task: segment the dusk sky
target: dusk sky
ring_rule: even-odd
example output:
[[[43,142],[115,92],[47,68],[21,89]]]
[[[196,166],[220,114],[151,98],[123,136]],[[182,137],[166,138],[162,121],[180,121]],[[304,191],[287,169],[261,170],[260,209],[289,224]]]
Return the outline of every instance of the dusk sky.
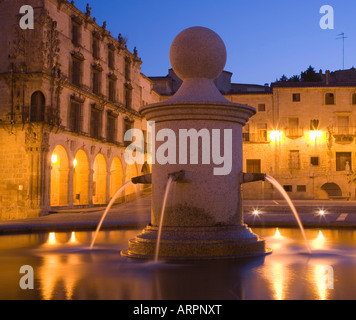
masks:
[[[312,65],[316,71],[328,69],[332,71],[342,69],[342,40],[335,40],[342,31],[346,35],[345,43],[345,69],[356,66],[356,0],[287,0],[181,0],[177,1],[167,0],[76,0],[75,5],[84,12],[88,1],[92,9],[92,17],[96,17],[99,26],[106,20],[108,29],[116,39],[119,33],[128,38],[128,49],[132,52],[135,45],[143,62],[141,72],[148,76],[165,76],[170,68],[169,49],[172,41],[177,34],[184,29],[193,26],[205,26],[218,33],[225,43],[227,50],[227,63],[224,69],[233,73],[232,82],[261,84],[273,82],[284,74],[288,77],[298,74]],[[334,30],[320,28],[320,19],[324,16],[319,12],[322,5],[331,5],[334,10]]]

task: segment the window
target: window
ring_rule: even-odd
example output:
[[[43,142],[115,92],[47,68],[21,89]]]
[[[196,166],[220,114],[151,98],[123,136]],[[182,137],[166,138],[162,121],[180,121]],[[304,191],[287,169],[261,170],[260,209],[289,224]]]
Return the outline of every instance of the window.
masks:
[[[115,70],[115,51],[111,49],[109,49],[108,52],[108,64],[109,68],[113,70],[114,68]]]
[[[250,141],[249,126],[249,124],[247,124],[242,128],[243,140],[245,142],[246,142]]]
[[[306,192],[306,185],[297,185],[297,192]]]
[[[111,102],[115,102],[116,100],[116,81],[114,80],[110,80],[109,78],[108,91],[108,97]]]
[[[125,58],[125,64],[124,68],[125,72],[125,80],[130,81],[131,79],[131,69],[130,60],[129,58]]]
[[[132,128],[133,124],[134,123],[128,120],[124,120],[124,136],[126,132],[126,131],[130,130]],[[128,141],[124,141],[124,145],[127,146],[131,144],[132,142],[131,137],[128,137]]]
[[[81,45],[80,44],[80,25],[74,22],[72,24],[72,43],[77,46]]]
[[[265,104],[258,104],[258,111],[260,112],[264,112],[265,110]]]
[[[328,105],[334,105],[335,103],[335,97],[333,93],[326,93],[325,96],[325,104]]]
[[[297,118],[289,118],[288,121],[289,125],[288,132],[288,136],[291,137],[297,137],[301,136],[301,130],[299,130],[299,119]]]
[[[318,166],[319,164],[319,157],[311,157],[310,160],[310,164],[314,166]]]
[[[338,116],[337,119],[338,128],[337,129],[337,133],[340,135],[345,135],[349,134],[349,116]]]
[[[81,104],[77,102],[73,101],[70,102],[69,122],[69,128],[72,132],[79,133],[80,133],[81,129]]]
[[[115,142],[116,140],[116,117],[112,115],[108,112],[107,115],[107,128],[106,137],[107,141],[111,142]]]
[[[353,93],[352,96],[352,105],[356,105],[356,93]]]
[[[266,142],[267,140],[267,124],[265,123],[261,124],[257,124],[257,141],[262,142]]]
[[[319,126],[319,120],[310,120],[310,130],[318,130]]]
[[[97,39],[94,35],[92,42],[92,54],[95,59],[99,59],[100,52],[99,43],[99,39]]]
[[[79,86],[81,85],[81,79],[82,65],[82,61],[81,61],[77,59],[73,58],[72,63],[72,84]]]
[[[284,190],[287,192],[292,192],[292,185],[283,185]]]
[[[31,99],[30,117],[30,121],[33,122],[39,122],[44,121],[45,105],[45,98],[42,92],[38,91],[37,91],[32,94]]]
[[[132,107],[132,88],[128,86],[125,85],[124,87],[125,97],[125,105],[127,109],[131,109]]]
[[[289,169],[300,169],[299,151],[300,150],[290,150],[289,153],[289,161],[288,166],[289,164]]]
[[[292,101],[295,102],[300,102],[300,93],[293,93],[292,96]]]
[[[101,90],[101,72],[97,71],[98,70],[93,70],[92,73],[92,90],[95,94],[99,95]]]
[[[94,138],[98,139],[101,137],[102,117],[102,113],[100,110],[96,109],[95,105],[91,107],[90,127],[90,136]]]
[[[259,159],[247,159],[246,162],[246,172],[249,173],[261,173],[261,160]]]
[[[336,171],[344,171],[352,168],[351,155],[352,155],[351,152],[336,152]],[[349,166],[349,168],[346,167]]]

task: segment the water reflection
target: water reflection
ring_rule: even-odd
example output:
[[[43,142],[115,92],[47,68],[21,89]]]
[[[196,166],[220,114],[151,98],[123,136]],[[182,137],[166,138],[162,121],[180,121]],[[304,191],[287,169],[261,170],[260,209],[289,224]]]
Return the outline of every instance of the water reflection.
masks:
[[[21,236],[0,236],[0,299],[173,299],[273,299],[277,300],[292,299],[329,299],[356,298],[354,288],[356,284],[354,269],[356,265],[355,248],[355,230],[306,230],[313,250],[311,255],[305,253],[304,241],[298,229],[281,229],[266,228],[252,230],[265,238],[268,246],[272,247],[273,253],[265,257],[235,260],[168,263],[156,263],[121,257],[120,250],[126,248],[128,239],[134,238],[139,231],[135,230],[113,231],[103,231],[98,234],[95,250],[88,250],[93,236],[92,232],[53,233]],[[18,286],[19,276],[18,269],[26,263],[34,268],[35,280],[35,290],[20,290]],[[333,285],[336,280],[338,285]]]

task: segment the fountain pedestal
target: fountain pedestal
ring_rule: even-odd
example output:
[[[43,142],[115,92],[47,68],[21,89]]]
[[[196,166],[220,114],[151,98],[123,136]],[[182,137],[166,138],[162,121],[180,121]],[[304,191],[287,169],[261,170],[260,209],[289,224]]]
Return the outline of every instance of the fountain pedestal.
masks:
[[[256,111],[254,107],[230,102],[221,95],[213,81],[222,71],[226,62],[226,51],[224,43],[218,35],[209,29],[201,27],[192,27],[181,32],[174,40],[171,47],[170,56],[172,66],[177,75],[183,80],[183,84],[175,95],[163,102],[146,106],[139,110],[148,121],[154,121],[154,162],[152,166],[152,218],[151,225],[147,226],[140,235],[130,241],[128,249],[122,253],[130,257],[152,258],[155,252],[163,200],[169,174],[182,170],[189,174],[189,182],[174,182],[169,193],[165,210],[159,256],[164,259],[193,259],[224,258],[266,254],[265,242],[256,235],[244,224],[241,203],[241,188],[239,176],[243,169],[242,148],[242,127]]]

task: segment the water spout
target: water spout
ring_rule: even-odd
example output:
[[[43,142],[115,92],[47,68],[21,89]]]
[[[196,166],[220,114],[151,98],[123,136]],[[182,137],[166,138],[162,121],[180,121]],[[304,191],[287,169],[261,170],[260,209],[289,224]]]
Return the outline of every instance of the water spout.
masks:
[[[98,225],[95,233],[90,246],[90,249],[92,249],[94,245],[95,241],[100,230],[102,224],[105,218],[111,207],[121,193],[122,192],[123,192],[128,185],[132,183],[130,179],[129,181],[122,185],[115,194],[112,198],[105,210],[100,221]]]
[[[175,174],[170,174],[168,180],[166,187],[162,205],[160,219],[159,228],[158,233],[156,246],[154,262],[158,262],[159,252],[161,237],[163,224],[164,218],[165,209],[168,196],[172,182],[175,181]]]
[[[289,205],[292,211],[300,229],[302,234],[305,241],[306,246],[309,254],[311,253],[311,251],[305,232],[302,223],[295,207],[292,202],[290,198],[284,189],[273,177],[266,175],[265,174],[265,179],[270,182],[273,186],[275,186],[285,199]]]
[[[131,179],[131,182],[134,184],[152,184],[152,174],[146,174],[144,175],[138,176]]]

